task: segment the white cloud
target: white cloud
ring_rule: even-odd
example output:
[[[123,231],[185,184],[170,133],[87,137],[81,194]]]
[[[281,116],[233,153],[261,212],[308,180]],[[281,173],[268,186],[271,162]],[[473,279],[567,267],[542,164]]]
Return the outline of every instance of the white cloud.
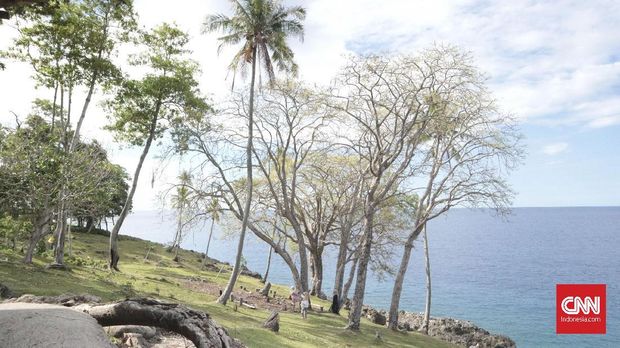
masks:
[[[567,150],[568,148],[568,144],[564,142],[559,142],[557,143],[549,144],[543,147],[543,153],[547,155],[552,156],[557,155]]]

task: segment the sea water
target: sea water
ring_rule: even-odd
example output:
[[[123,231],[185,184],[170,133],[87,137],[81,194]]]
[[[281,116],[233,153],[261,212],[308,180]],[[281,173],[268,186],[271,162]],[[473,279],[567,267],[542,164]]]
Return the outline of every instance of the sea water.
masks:
[[[432,315],[470,320],[489,331],[506,335],[514,339],[519,347],[620,347],[620,207],[572,207],[568,208],[515,208],[507,218],[496,217],[490,210],[455,209],[431,222],[428,227],[432,275]],[[559,283],[607,283],[607,335],[555,335],[555,286]],[[120,233],[168,244],[174,237],[176,225],[172,212],[143,211],[130,214]],[[423,311],[425,298],[425,282],[423,244],[421,240],[416,243],[406,278],[400,305],[402,310],[418,312]],[[364,302],[379,308],[389,308],[393,278],[387,277],[383,280],[371,275],[368,280]],[[249,233],[244,250],[244,259],[251,270],[263,273],[267,262],[268,246]],[[235,236],[224,236],[217,224],[208,256],[224,261],[232,262],[235,256],[237,241]],[[182,244],[185,248],[205,252],[210,221],[189,230]],[[277,283],[292,284],[288,268],[275,253],[268,280]],[[325,256],[324,292],[329,295],[333,284],[336,250],[328,249]]]

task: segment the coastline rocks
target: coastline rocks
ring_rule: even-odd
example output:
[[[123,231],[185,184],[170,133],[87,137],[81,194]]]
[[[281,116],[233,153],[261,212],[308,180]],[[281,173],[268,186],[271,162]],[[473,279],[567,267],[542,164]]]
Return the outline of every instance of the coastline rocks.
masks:
[[[370,321],[375,324],[380,325],[386,325],[387,319],[385,311],[378,311],[371,307],[365,306],[362,309],[362,314]]]
[[[429,322],[428,335],[463,347],[488,348],[512,348],[516,347],[516,343],[511,339],[505,336],[492,334],[468,321],[449,318],[439,318],[431,317]],[[409,331],[421,330],[423,322],[423,314],[405,312],[401,311],[399,314],[399,328],[405,329]]]
[[[260,273],[251,271],[245,266],[243,266],[241,272],[242,275],[244,275],[261,280],[262,280],[262,276]]]

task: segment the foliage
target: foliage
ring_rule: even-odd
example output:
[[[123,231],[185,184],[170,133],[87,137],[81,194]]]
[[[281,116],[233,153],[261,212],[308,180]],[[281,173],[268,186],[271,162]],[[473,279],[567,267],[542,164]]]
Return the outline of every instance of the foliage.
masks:
[[[199,71],[197,63],[187,58],[189,52],[185,47],[189,40],[187,34],[176,27],[168,24],[162,24],[149,33],[142,33],[141,40],[147,48],[143,53],[132,56],[128,63],[133,66],[140,66],[148,70],[142,79],[125,79],[117,91],[115,97],[105,104],[112,113],[111,122],[106,128],[114,133],[118,140],[141,146],[145,144],[151,132],[151,125],[154,124],[154,139],[160,139],[169,127],[175,127],[185,122],[187,118],[202,118],[209,109],[208,103],[200,94],[196,77]]]
[[[289,37],[296,37],[303,40],[304,29],[302,22],[305,18],[306,12],[302,6],[284,7],[279,1],[269,0],[241,0],[233,2],[233,16],[231,17],[221,14],[207,16],[203,26],[203,32],[223,31],[224,35],[218,39],[219,43],[218,52],[222,50],[224,47],[241,44],[241,48],[236,52],[228,68],[235,72],[240,71],[245,74],[247,66],[255,59],[267,73],[270,83],[274,83],[275,77],[274,65],[280,71],[296,74],[298,69],[293,59],[295,55],[285,40]]]

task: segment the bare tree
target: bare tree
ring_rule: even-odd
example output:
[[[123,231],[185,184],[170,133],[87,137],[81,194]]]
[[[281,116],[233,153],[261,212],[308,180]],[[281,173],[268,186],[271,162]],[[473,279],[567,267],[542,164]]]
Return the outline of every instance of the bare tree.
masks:
[[[375,217],[383,201],[390,196],[405,178],[409,175],[411,162],[421,141],[423,132],[430,117],[431,110],[425,101],[436,81],[432,63],[406,57],[395,58],[375,56],[351,57],[347,66],[342,71],[336,81],[331,107],[343,114],[348,123],[350,131],[340,135],[349,151],[358,155],[364,166],[363,173],[368,183],[364,195],[364,204],[362,244],[357,267],[356,283],[347,329],[359,330],[368,266],[370,261],[374,235]]]
[[[425,52],[425,60],[434,62],[442,76],[436,89],[426,98],[434,116],[421,137],[425,140],[422,149],[424,153],[416,164],[415,181],[425,183],[420,187],[412,189],[418,195],[418,204],[414,216],[415,223],[406,240],[400,265],[395,279],[390,309],[388,327],[397,329],[399,301],[414,242],[423,231],[427,222],[446,212],[454,206],[477,207],[491,207],[502,213],[507,213],[513,195],[504,178],[505,174],[519,163],[521,155],[520,137],[511,118],[499,112],[489,92],[484,85],[484,78],[473,65],[470,57],[453,47],[437,47]]]

